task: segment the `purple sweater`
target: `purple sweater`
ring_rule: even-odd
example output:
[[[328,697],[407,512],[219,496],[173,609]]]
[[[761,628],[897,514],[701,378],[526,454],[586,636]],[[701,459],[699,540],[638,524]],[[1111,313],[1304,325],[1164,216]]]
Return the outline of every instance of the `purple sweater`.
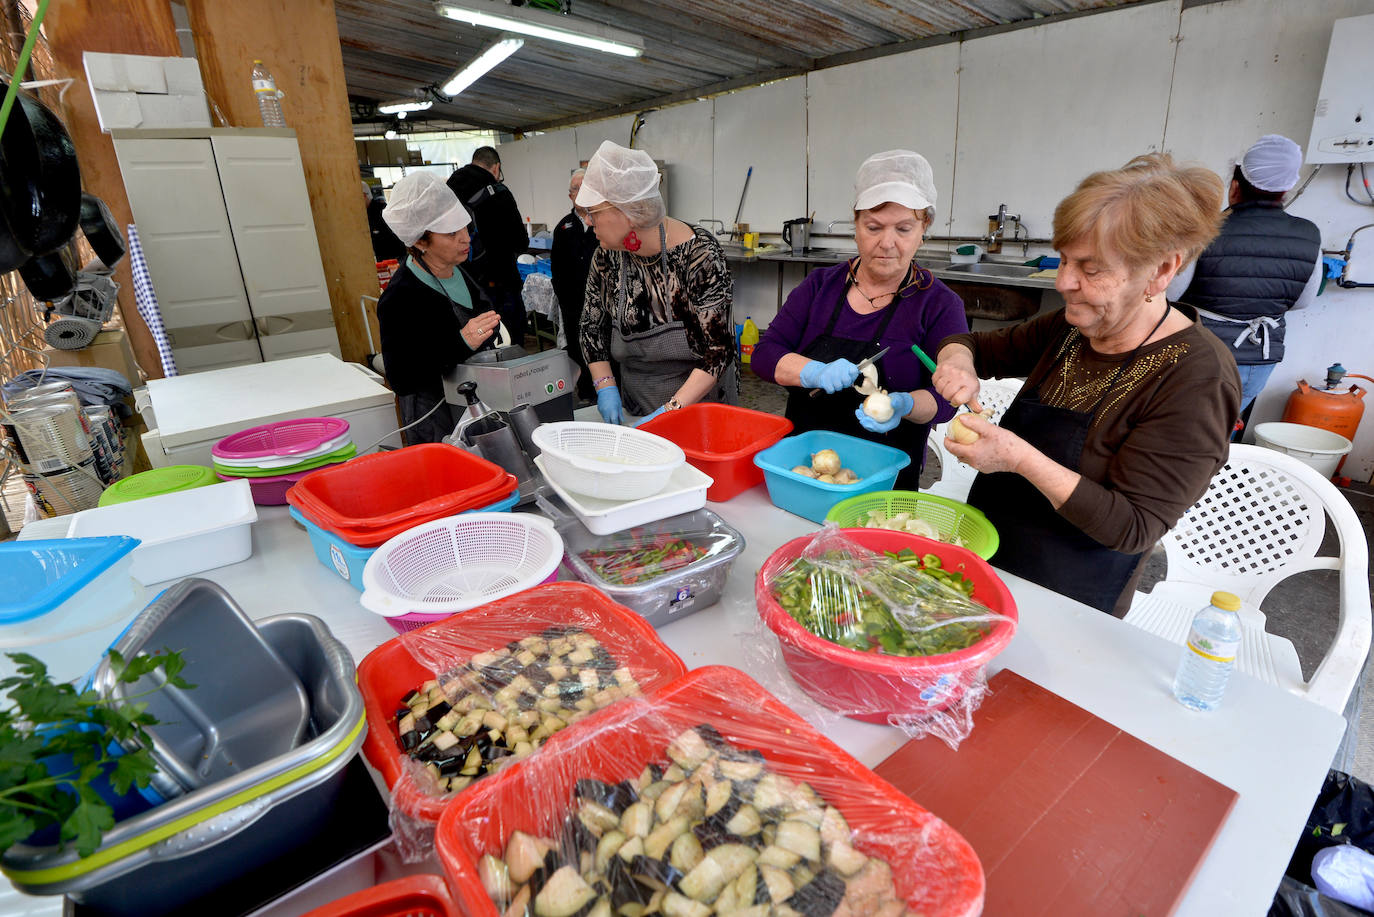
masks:
[[[914,342],[933,358],[941,341],[948,335],[966,333],[968,326],[962,301],[952,290],[923,270],[916,284],[904,291],[893,304],[870,315],[860,315],[845,303],[832,334],[841,337],[871,341],[887,309],[898,310],[880,341],[891,350],[879,361],[888,390],[930,391],[939,407],[931,424],[941,423],[954,415],[955,409],[935,393],[929,373],[909,348]],[[802,353],[823,332],[835,305],[844,295],[848,264],[842,263],[810,272],[793,291],[756,346],[751,365],[758,377],[774,382],[777,362],[788,353]]]

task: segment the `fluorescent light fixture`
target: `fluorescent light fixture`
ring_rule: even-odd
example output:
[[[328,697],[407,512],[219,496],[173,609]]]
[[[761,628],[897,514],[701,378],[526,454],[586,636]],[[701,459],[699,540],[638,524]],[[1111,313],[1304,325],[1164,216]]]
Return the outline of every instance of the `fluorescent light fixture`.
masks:
[[[513,37],[504,37],[484,50],[472,61],[454,73],[442,86],[440,90],[446,96],[453,97],[458,95],[521,48],[525,39]]]
[[[516,8],[498,0],[437,0],[434,5],[440,15],[476,26],[513,32],[629,57],[638,57],[643,54],[644,41],[642,36],[590,22],[530,8]]]
[[[423,101],[413,100],[401,100],[379,104],[378,111],[383,114],[400,114],[427,110],[432,107],[434,101],[428,100]]]

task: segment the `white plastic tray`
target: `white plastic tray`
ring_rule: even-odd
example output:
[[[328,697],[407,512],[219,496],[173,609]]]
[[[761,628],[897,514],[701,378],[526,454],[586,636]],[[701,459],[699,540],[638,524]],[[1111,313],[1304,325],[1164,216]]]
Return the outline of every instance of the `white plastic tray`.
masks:
[[[142,541],[134,551],[131,575],[145,586],[240,562],[252,554],[251,525],[258,517],[248,480],[239,480],[83,511],[74,515],[67,535],[72,538],[106,535],[130,535]]]
[[[620,501],[597,498],[571,492],[545,474],[549,486],[577,516],[590,532],[599,535],[607,535],[632,527],[703,508],[706,502],[706,491],[714,482],[713,478],[685,462],[675,470],[662,490],[650,496],[628,501]],[[546,470],[542,455],[533,459],[542,474]]]

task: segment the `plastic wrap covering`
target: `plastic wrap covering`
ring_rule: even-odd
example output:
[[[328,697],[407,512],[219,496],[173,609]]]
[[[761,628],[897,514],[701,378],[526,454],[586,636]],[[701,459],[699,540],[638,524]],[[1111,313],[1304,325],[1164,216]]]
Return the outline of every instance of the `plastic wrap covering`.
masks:
[[[428,853],[434,822],[455,794],[505,765],[534,755],[546,738],[599,709],[662,684],[686,671],[682,662],[640,617],[582,583],[556,583],[527,590],[397,637],[372,652],[358,668],[370,729],[363,751],[391,788],[394,832],[405,855],[416,858]]]
[[[546,752],[472,789],[444,813],[435,845],[461,910],[472,917],[510,915],[623,917],[646,912],[668,915],[892,915],[977,915],[984,904],[984,876],[976,854],[962,836],[843,752],[740,671],[707,666],[655,692],[617,706],[550,740]]]
[[[710,510],[696,510],[603,537],[592,533],[571,515],[554,511],[560,518],[555,520],[567,551],[567,562],[577,576],[645,617],[653,625],[660,626],[715,603],[721,596],[729,570],[745,545],[743,536]]]
[[[965,549],[909,533],[877,529],[840,529],[829,523],[817,536],[794,539],[772,554],[757,574],[755,592],[762,625],[749,646],[753,661],[775,669],[779,655],[796,684],[813,699],[831,710],[863,720],[894,725],[915,738],[933,734],[956,748],[972,729],[972,716],[986,692],[985,664],[1006,646],[1014,633],[1017,617],[1011,593],[983,559]]]

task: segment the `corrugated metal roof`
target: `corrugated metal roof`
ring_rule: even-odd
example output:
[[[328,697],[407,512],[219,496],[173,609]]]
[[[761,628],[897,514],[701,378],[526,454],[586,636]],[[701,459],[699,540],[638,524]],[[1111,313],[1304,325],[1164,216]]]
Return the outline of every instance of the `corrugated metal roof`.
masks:
[[[646,50],[641,58],[625,58],[531,38],[521,50],[459,96],[409,120],[524,131],[745,86],[865,56],[901,51],[920,40],[1152,0],[788,0],[765,4],[724,3],[717,0],[675,0],[671,3],[648,3],[643,0],[572,0],[571,17],[643,35]],[[431,0],[335,0],[346,78],[357,121],[371,104],[412,97],[417,89],[438,84],[495,40],[497,34],[438,16]]]

